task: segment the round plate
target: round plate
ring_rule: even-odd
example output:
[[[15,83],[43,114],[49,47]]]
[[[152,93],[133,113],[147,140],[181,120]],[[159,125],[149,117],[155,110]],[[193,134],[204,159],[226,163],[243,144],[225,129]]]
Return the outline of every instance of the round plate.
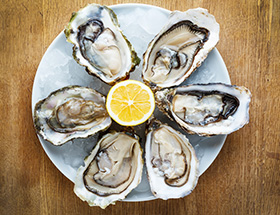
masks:
[[[72,44],[67,43],[63,32],[61,32],[48,48],[41,61],[35,77],[32,94],[32,111],[34,112],[35,104],[40,100],[46,97],[53,91],[68,85],[77,85],[90,87],[107,96],[110,87],[95,77],[88,75],[85,68],[76,63],[72,56]],[[134,47],[139,57],[143,56],[148,44],[161,29],[166,22],[170,13],[168,10],[150,5],[136,4],[121,4],[110,6],[118,16],[120,27]],[[95,135],[87,139],[78,139],[68,142],[61,146],[55,146],[44,140],[38,136],[44,150],[56,167],[69,179],[73,182],[78,167],[83,164],[83,160],[90,152],[95,145],[99,135]],[[183,84],[217,82],[230,83],[228,72],[222,58],[215,48],[203,63]],[[198,158],[200,162],[199,170],[201,175],[211,164],[217,156],[225,141],[227,135],[222,135],[210,137],[201,137],[197,135],[186,135],[195,149]],[[141,201],[150,200],[155,198],[151,192],[144,167],[142,180],[138,187],[131,192],[124,201]],[[130,79],[141,80],[141,75],[142,65],[140,64],[130,76]],[[136,132],[142,137],[142,147],[145,139],[145,123],[136,127]],[[157,118],[167,123],[171,123],[164,115],[157,110],[154,113]],[[173,122],[172,126],[179,129]]]

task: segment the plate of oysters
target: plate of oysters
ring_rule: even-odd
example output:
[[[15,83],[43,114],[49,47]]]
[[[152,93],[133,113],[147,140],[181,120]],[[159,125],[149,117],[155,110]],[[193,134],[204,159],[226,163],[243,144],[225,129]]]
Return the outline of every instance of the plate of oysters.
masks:
[[[32,95],[32,105],[34,125],[42,146],[54,165],[70,180],[74,183],[74,193],[82,200],[93,206],[104,208],[118,201],[144,201],[160,198],[165,200],[184,197],[190,194],[197,184],[200,175],[204,173],[218,155],[225,141],[227,135],[243,127],[249,120],[249,105],[251,98],[250,90],[242,86],[231,85],[228,72],[221,56],[215,47],[219,40],[219,25],[212,14],[202,8],[190,9],[186,11],[171,11],[150,5],[136,4],[124,4],[109,6],[90,4],[69,15],[69,22],[48,48],[41,61],[35,77]]]

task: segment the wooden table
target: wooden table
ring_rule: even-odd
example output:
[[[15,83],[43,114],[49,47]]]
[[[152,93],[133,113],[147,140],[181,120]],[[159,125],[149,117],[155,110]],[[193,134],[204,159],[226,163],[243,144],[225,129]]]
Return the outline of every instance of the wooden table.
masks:
[[[171,10],[186,10],[190,8],[201,7],[207,8],[215,16],[221,27],[220,41],[217,47],[226,63],[233,84],[247,86],[251,91],[253,96],[250,108],[250,123],[240,130],[228,136],[225,144],[217,158],[208,170],[200,177],[198,185],[191,195],[181,199],[164,201],[160,200],[133,203],[119,202],[114,206],[110,206],[105,210],[95,207],[90,207],[73,193],[73,183],[61,174],[52,163],[43,150],[35,133],[31,113],[31,106],[32,86],[38,65],[44,53],[53,40],[61,31],[68,21],[71,13],[86,5],[88,1],[77,1],[63,0],[59,1],[45,0],[26,1],[2,0],[0,9],[1,31],[0,37],[1,41],[0,54],[1,69],[0,78],[1,129],[0,180],[1,191],[0,198],[0,214],[134,214],[280,214],[280,125],[279,121],[280,101],[280,59],[280,2],[276,0],[266,1],[256,0],[242,1],[225,0],[221,1],[202,0],[192,1],[188,0],[136,1],[96,1],[96,3],[107,5],[138,2],[156,5]]]

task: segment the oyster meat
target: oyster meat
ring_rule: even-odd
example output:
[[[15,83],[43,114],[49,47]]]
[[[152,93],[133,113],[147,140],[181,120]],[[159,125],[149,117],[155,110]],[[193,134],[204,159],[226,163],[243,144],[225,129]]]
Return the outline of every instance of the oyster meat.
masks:
[[[96,91],[90,88],[77,86],[67,86],[52,93],[46,98],[38,102],[35,107],[34,114],[34,122],[36,130],[44,139],[55,145],[61,145],[70,140],[76,138],[85,138],[94,134],[99,131],[107,129],[111,124],[111,119],[108,114],[105,107],[105,97]]]
[[[210,84],[197,84],[179,87],[171,89],[165,89],[157,92],[155,96],[157,104],[160,110],[176,121],[183,129],[190,133],[194,133],[205,136],[223,134],[229,134],[239,129],[249,122],[249,105],[251,97],[251,93],[247,88],[233,85],[228,85],[220,83],[212,83]]]
[[[96,4],[91,4],[76,13],[73,14],[71,20],[64,31],[68,42],[74,44],[73,51],[73,56],[78,63],[86,67],[88,74],[95,75],[108,84],[113,84],[117,81],[125,79],[129,74],[129,72],[134,70],[135,66],[139,64],[140,60],[137,55],[132,46],[125,36],[123,35],[118,23],[117,16],[110,8]]]
[[[88,157],[84,161],[85,165],[78,169],[75,181],[74,191],[78,197],[85,201],[87,201],[90,206],[100,206],[101,208],[105,208],[110,204],[114,203],[115,201],[123,199],[140,183],[141,179],[143,166],[142,151],[137,137],[134,137],[122,132],[111,132],[102,137]]]
[[[195,155],[195,151],[187,138],[182,134],[167,125],[163,124],[159,120],[152,119],[149,125],[145,148],[146,155],[145,158],[147,169],[148,178],[152,192],[155,196],[162,199],[177,198],[183,197],[191,193],[191,192],[195,187],[197,183],[199,175],[198,167],[199,163]]]
[[[172,12],[169,18],[169,21],[150,43],[143,57],[143,65],[142,76],[145,83],[152,87],[157,89],[170,87],[179,85],[198,67],[199,67],[209,53],[216,45],[219,39],[219,25],[216,21],[213,15],[209,14],[206,9],[198,8],[188,10],[185,12],[176,11]]]

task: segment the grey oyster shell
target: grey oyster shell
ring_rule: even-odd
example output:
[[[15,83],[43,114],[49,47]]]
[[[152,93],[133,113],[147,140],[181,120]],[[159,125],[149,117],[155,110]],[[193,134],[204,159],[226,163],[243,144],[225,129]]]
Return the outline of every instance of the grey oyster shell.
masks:
[[[73,51],[73,57],[80,65],[85,66],[88,73],[96,76],[108,84],[112,85],[116,82],[125,79],[129,74],[140,62],[140,60],[131,44],[123,34],[119,26],[116,14],[108,7],[95,4],[89,4],[89,5],[73,14],[64,32],[68,42],[74,44]]]
[[[106,111],[105,102],[105,97],[96,91],[90,88],[77,86],[67,86],[51,93],[48,97],[38,102],[37,103],[34,110],[34,122],[37,133],[43,137],[46,140],[50,142],[54,145],[61,145],[72,139],[79,138],[85,138],[108,128],[111,124],[111,119]]]
[[[214,48],[219,40],[219,25],[216,21],[213,15],[209,14],[207,10],[202,8],[197,8],[188,10],[185,12],[175,11],[170,14],[169,21],[150,43],[143,57],[143,66],[142,75],[144,82],[152,88],[157,89],[166,88],[179,85],[195,71],[205,59],[210,51]]]
[[[251,98],[251,94],[249,90],[242,86],[229,85],[220,83],[211,83],[209,84],[195,84],[158,91],[155,95],[156,102],[160,110],[167,115],[171,119],[175,121],[186,131],[191,134],[195,133],[202,136],[207,136],[223,134],[229,134],[241,128],[249,122],[249,105]]]
[[[139,138],[134,135],[132,136],[125,133],[112,131],[101,138],[89,156],[85,158],[84,165],[78,169],[75,181],[74,191],[77,196],[84,201],[87,201],[90,206],[98,206],[104,209],[110,204],[114,204],[116,201],[124,199],[141,181],[143,167],[142,150],[139,143]]]
[[[155,119],[151,119],[148,127],[145,148],[146,155],[145,156],[145,160],[147,168],[147,173],[152,193],[157,197],[165,200],[172,198],[180,198],[190,194],[197,184],[199,176],[199,163],[194,150],[187,137],[178,131],[167,125]]]

